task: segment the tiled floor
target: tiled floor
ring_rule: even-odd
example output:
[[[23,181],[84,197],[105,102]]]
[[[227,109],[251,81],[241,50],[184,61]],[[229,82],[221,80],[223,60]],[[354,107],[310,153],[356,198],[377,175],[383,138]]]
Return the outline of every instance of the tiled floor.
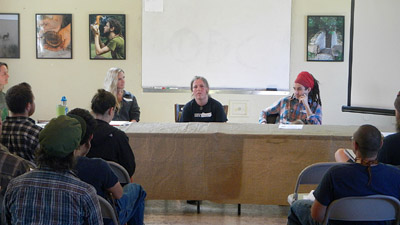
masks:
[[[201,213],[197,215],[196,206],[187,204],[186,201],[168,200],[146,200],[144,221],[146,225],[164,225],[168,224],[181,225],[187,224],[196,225],[220,225],[224,224],[235,225],[250,225],[254,224],[281,225],[286,224],[287,220],[287,214],[289,207],[287,206],[261,205],[248,205],[246,204],[241,206],[241,216],[237,216],[237,205],[229,204],[218,204],[208,201],[203,201],[201,205]]]

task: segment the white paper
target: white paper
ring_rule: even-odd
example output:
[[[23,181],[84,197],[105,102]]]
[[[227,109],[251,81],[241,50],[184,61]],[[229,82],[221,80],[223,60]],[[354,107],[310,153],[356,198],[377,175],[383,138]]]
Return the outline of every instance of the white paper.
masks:
[[[384,137],[388,136],[389,135],[396,133],[394,132],[381,132]]]
[[[303,129],[303,125],[301,124],[280,124],[279,127],[279,129],[291,129],[298,130]]]
[[[131,124],[131,122],[127,121],[111,121],[110,124],[112,126],[127,126]]]
[[[145,12],[163,12],[163,0],[145,0],[144,3],[144,8]]]

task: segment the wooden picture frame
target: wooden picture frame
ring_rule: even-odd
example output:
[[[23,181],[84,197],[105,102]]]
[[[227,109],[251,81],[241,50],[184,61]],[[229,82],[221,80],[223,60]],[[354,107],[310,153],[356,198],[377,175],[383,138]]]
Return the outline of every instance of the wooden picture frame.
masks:
[[[337,62],[343,62],[344,58],[344,32],[345,16],[307,16],[307,61],[314,61]]]
[[[72,14],[55,14],[49,13],[47,14],[36,14],[36,59],[72,59]]]
[[[0,13],[0,58],[20,58],[20,21],[18,13]]]

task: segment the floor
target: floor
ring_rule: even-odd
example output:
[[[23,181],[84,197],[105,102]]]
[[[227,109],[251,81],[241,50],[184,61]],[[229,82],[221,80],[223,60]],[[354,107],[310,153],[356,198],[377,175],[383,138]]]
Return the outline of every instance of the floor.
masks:
[[[264,205],[251,205],[245,204],[241,206],[241,216],[237,216],[237,205],[229,204],[219,204],[208,201],[202,201],[201,208],[201,213],[197,215],[196,206],[188,204],[184,201],[172,200],[146,200],[144,220],[146,225],[165,225],[169,224],[180,225],[188,224],[195,225],[219,225],[223,224],[236,225],[242,224],[243,225],[255,225],[259,224],[278,225],[286,224],[287,220],[287,213],[290,207],[286,206]]]

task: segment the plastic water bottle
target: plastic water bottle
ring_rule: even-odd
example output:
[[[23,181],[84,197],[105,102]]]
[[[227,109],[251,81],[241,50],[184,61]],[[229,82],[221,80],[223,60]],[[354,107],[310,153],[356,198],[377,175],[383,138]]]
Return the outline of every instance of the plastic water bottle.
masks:
[[[57,105],[57,116],[64,115],[66,115],[68,112],[69,111],[67,105],[67,100],[65,96],[62,96],[61,100],[61,104],[59,105]]]
[[[67,106],[67,100],[65,96],[64,95],[61,99],[61,102],[65,109],[65,114],[63,115],[66,115],[67,114],[69,110]]]

